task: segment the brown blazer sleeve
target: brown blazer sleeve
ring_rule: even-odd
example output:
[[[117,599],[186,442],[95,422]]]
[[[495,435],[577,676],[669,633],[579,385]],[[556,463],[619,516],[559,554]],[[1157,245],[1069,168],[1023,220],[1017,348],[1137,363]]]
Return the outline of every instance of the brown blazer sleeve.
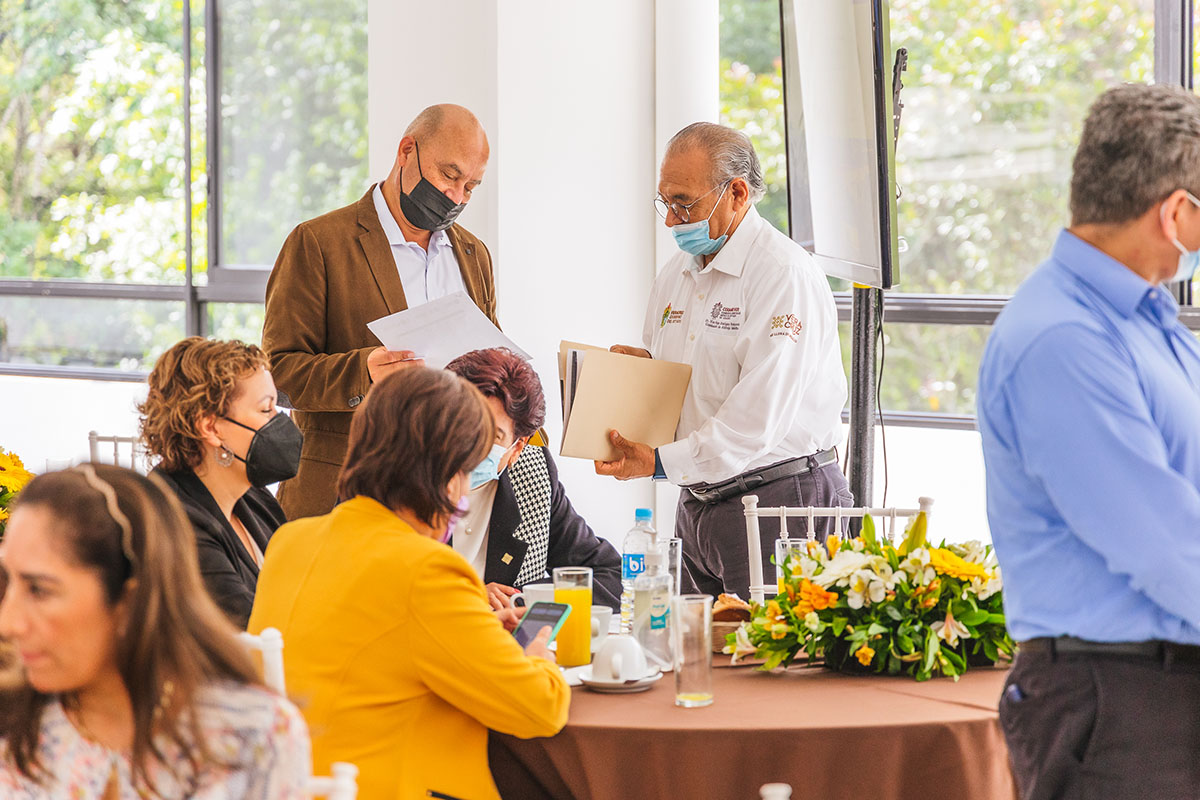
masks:
[[[327,267],[320,243],[306,222],[294,229],[283,245],[267,284],[263,345],[270,357],[273,377],[279,389],[286,393],[293,407],[307,411],[349,411],[346,399],[365,395],[370,385],[366,358],[374,347],[364,347],[341,353],[325,353],[327,330]]]

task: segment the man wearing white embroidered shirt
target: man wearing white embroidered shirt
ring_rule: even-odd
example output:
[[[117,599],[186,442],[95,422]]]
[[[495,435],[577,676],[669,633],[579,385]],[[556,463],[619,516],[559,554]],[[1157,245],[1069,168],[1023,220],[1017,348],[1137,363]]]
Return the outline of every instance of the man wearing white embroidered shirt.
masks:
[[[809,254],[759,216],[753,205],[765,192],[761,168],[749,139],[738,131],[711,123],[694,123],[672,137],[662,164],[656,206],[682,251],[664,265],[651,291],[643,335],[644,348],[616,345],[613,351],[686,363],[694,367],[674,442],[656,449],[624,439],[617,430],[609,434],[621,457],[613,462],[596,462],[596,472],[624,479],[656,475],[683,486],[676,517],[676,534],[683,539],[683,562],[694,588],[713,594],[724,592],[748,597],[749,575],[742,496],[755,493],[765,506],[833,506],[853,504],[834,449],[841,437],[841,411],[848,395],[837,332],[836,308],[827,281]],[[768,564],[779,523],[762,520],[763,551]],[[823,538],[828,524],[816,533]]]

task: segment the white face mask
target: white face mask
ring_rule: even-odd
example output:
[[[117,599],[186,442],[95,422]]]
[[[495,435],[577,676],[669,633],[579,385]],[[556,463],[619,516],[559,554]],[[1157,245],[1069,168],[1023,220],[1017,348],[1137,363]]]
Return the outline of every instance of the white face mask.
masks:
[[[1200,264],[1200,250],[1188,251],[1177,238],[1172,238],[1172,243],[1181,253],[1175,274],[1166,282],[1171,283],[1183,281],[1190,281]],[[1200,200],[1190,193],[1185,191],[1188,200],[1200,208]],[[1165,218],[1166,207],[1165,202],[1160,210],[1160,218]]]

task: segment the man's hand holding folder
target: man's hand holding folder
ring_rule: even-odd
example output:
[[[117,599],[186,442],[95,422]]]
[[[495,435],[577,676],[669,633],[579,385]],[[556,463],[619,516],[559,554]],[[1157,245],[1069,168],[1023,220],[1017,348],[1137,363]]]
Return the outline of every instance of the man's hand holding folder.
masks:
[[[690,365],[653,359],[641,348],[618,345],[608,350],[564,341],[560,346],[560,365],[563,389],[564,433],[560,455],[593,459],[598,473],[625,479],[654,475],[654,447],[673,442],[691,373]]]

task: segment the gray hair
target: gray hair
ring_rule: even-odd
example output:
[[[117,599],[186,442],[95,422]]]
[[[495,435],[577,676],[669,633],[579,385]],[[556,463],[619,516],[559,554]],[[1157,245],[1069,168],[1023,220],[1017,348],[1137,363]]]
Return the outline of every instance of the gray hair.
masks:
[[[1108,89],[1096,100],[1088,114],[1074,159],[1070,191],[1071,224],[1120,224],[1136,219],[1176,190],[1182,188],[1200,195],[1200,97],[1178,86],[1161,84],[1125,84]]]
[[[766,191],[766,187],[761,166],[751,141],[745,134],[730,127],[708,122],[696,122],[687,126],[674,135],[667,144],[666,153],[670,154],[693,147],[698,147],[708,155],[712,165],[712,184],[718,185],[737,178],[745,179],[749,187],[751,203],[762,198]]]

